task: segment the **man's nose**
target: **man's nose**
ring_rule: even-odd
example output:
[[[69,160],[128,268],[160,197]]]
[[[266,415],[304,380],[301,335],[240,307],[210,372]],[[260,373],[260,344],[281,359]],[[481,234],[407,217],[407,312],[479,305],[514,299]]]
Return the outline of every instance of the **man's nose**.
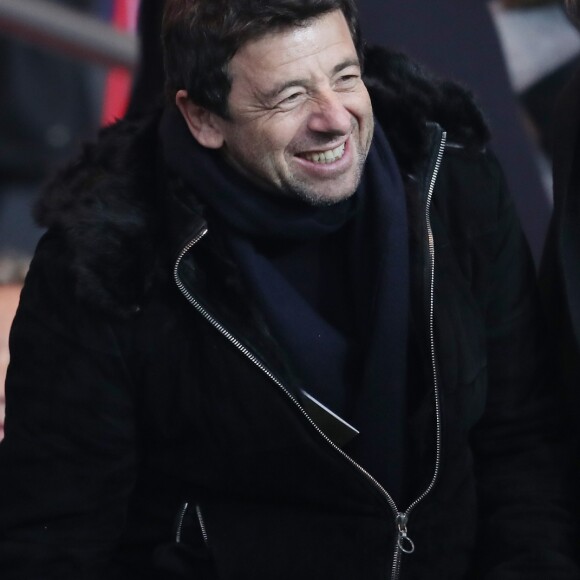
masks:
[[[343,135],[349,134],[351,126],[351,115],[340,99],[340,95],[331,90],[318,94],[312,105],[311,112],[309,117],[308,126],[311,131],[322,133],[333,133]]]

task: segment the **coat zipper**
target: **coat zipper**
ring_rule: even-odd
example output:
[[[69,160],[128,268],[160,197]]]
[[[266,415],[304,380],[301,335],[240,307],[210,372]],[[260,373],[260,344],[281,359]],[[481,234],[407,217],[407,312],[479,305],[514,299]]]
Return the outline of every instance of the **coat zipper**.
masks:
[[[392,497],[375,478],[334,443],[316,424],[306,412],[297,399],[265,365],[227,329],[207,311],[203,305],[190,293],[179,277],[179,267],[184,257],[208,232],[207,226],[201,229],[182,250],[176,261],[173,274],[177,286],[183,295],[205,320],[219,332],[274,383],[290,400],[306,420],[323,439],[365,477],[386,500],[394,515],[397,531],[391,578],[391,580],[399,580],[402,553],[410,554],[414,552],[415,547],[407,532],[407,524],[410,513],[433,489],[439,474],[441,453],[441,422],[435,350],[433,315],[434,299],[434,263],[435,257],[434,242],[430,220],[430,208],[435,185],[445,149],[446,133],[444,132],[441,137],[437,155],[429,186],[425,214],[431,270],[429,302],[429,335],[436,415],[436,457],[434,473],[431,481],[423,493],[413,501],[405,512],[400,511]]]
[[[438,384],[438,371],[436,357],[434,326],[434,299],[435,277],[435,248],[430,216],[431,205],[435,186],[443,158],[447,139],[447,132],[442,132],[428,190],[424,216],[427,230],[427,236],[430,264],[429,297],[429,346],[433,381],[436,421],[436,456],[434,472],[431,481],[422,494],[411,503],[406,512],[399,514],[397,518],[398,537],[396,543],[391,580],[399,580],[402,553],[411,554],[415,551],[415,546],[407,532],[407,524],[409,516],[415,507],[427,497],[434,487],[439,476],[441,456],[442,423],[440,398]]]

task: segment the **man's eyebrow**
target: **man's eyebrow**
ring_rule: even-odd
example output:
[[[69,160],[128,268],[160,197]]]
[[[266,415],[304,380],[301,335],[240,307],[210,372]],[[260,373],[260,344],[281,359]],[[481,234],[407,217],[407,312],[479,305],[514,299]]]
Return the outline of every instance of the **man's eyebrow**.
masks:
[[[333,68],[332,73],[334,75],[349,67],[354,66],[360,69],[360,62],[358,58],[350,58],[338,64]]]

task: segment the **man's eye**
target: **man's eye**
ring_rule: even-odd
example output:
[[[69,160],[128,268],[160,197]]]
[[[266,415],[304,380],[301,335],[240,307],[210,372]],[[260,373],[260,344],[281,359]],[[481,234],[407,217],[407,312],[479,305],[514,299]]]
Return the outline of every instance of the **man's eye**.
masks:
[[[354,84],[358,81],[359,77],[358,75],[353,74],[351,75],[344,75],[339,78],[339,83],[343,85],[350,85]]]
[[[283,99],[280,103],[281,105],[288,104],[292,104],[298,100],[301,97],[302,93],[298,92],[296,92]]]

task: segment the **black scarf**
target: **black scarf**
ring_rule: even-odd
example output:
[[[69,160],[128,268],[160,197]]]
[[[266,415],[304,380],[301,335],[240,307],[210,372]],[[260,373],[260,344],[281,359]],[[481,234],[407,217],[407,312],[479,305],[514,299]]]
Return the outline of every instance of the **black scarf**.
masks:
[[[330,206],[316,207],[295,198],[283,197],[262,189],[225,162],[219,152],[203,148],[193,139],[179,113],[172,109],[164,114],[160,131],[165,160],[170,170],[182,177],[195,194],[208,207],[207,224],[223,234],[248,286],[261,307],[274,335],[285,348],[305,389],[360,430],[360,435],[345,449],[397,497],[400,493],[403,463],[406,367],[409,309],[409,268],[406,201],[399,170],[385,135],[377,124],[362,181],[356,193],[349,199]]]

